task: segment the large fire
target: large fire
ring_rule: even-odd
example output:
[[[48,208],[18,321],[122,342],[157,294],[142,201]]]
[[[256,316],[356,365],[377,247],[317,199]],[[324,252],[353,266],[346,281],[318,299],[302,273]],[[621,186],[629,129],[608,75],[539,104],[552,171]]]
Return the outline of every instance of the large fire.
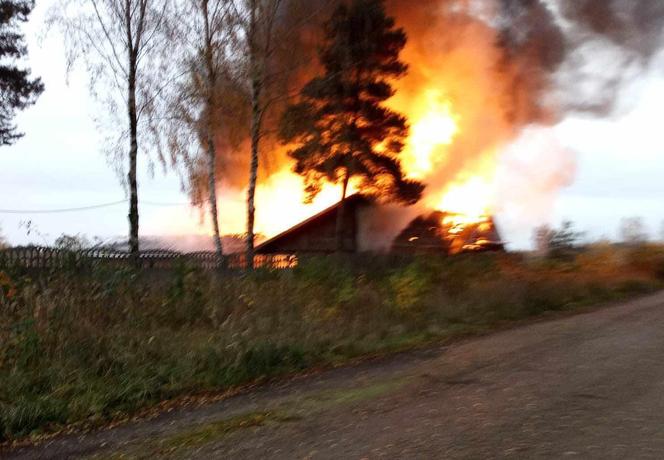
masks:
[[[409,66],[409,73],[395,83],[395,95],[386,103],[390,108],[405,115],[410,126],[409,137],[400,158],[406,175],[427,184],[424,195],[414,211],[421,213],[434,210],[442,211],[447,221],[442,223],[453,229],[483,222],[495,212],[494,191],[497,152],[512,138],[511,124],[504,116],[503,105],[504,83],[495,71],[502,55],[496,51],[496,31],[480,20],[456,20],[464,15],[445,8],[442,1],[437,18],[439,26],[423,25],[424,14],[429,20],[427,8],[415,9],[406,2],[395,2],[405,7],[393,10],[410,37],[401,56]],[[271,237],[334,204],[340,199],[340,187],[330,184],[310,203],[306,203],[302,179],[291,171],[292,163],[284,162],[271,174],[260,173],[256,196],[256,233]],[[223,233],[244,233],[246,229],[246,191],[224,188],[220,196],[221,224]]]
[[[465,182],[451,185],[443,195],[437,208],[450,214],[446,223],[453,223],[457,225],[465,225],[484,221],[489,215],[491,211],[490,206],[492,195],[492,188],[490,184],[477,175]]]
[[[422,91],[408,116],[412,124],[409,138],[402,163],[408,176],[425,180],[433,172],[436,165],[445,161],[448,152],[446,148],[451,145],[460,129],[460,117],[454,113],[451,101],[445,98],[442,89],[430,88]],[[483,177],[477,171],[460,180],[452,181],[438,193],[427,193],[426,204],[431,208],[445,212],[444,225],[449,228],[451,233],[459,232],[467,225],[485,221],[491,211],[492,190],[490,179]]]
[[[433,165],[443,159],[436,156],[440,149],[451,144],[459,128],[458,123],[458,118],[453,112],[452,106],[449,100],[444,99],[442,91],[438,89],[429,89],[423,91],[410,113],[407,114],[411,124],[410,135],[402,160],[402,164],[408,176],[415,178],[425,178],[431,171]]]
[[[447,147],[451,145],[460,129],[460,116],[455,113],[451,101],[445,98],[443,90],[439,88],[425,88],[415,99],[415,103],[408,106],[407,116],[411,122],[410,136],[403,157],[402,164],[409,177],[426,180],[436,169],[439,164],[445,162],[448,153]],[[430,191],[424,199],[429,208],[446,212],[445,223],[453,230],[472,223],[484,222],[489,214],[492,195],[491,179],[481,176],[489,174],[494,170],[491,164],[488,170],[471,172],[461,179],[450,182],[440,192]],[[394,109],[399,110],[399,105],[395,104]],[[480,169],[482,164],[475,165]]]
[[[442,88],[423,88],[417,96],[408,100],[395,98],[390,107],[406,115],[410,124],[410,133],[402,158],[402,165],[408,177],[419,179],[426,183],[447,160],[448,149],[462,129],[462,120],[455,112],[452,102],[445,98]],[[279,233],[339,201],[341,187],[328,183],[311,203],[305,203],[306,196],[301,178],[290,170],[290,164],[285,164],[283,168],[260,182],[257,189],[256,233],[269,237]],[[446,225],[450,225],[452,230],[461,226],[484,221],[491,211],[492,192],[493,158],[488,161],[477,161],[473,171],[466,171],[437,190],[428,188],[422,202],[423,207],[446,212]],[[221,223],[223,233],[241,233],[245,231],[244,190],[223,194],[221,199],[227,210]],[[351,185],[349,194],[357,190]]]
[[[402,164],[407,176],[426,181],[438,166],[446,160],[447,147],[453,144],[456,135],[461,128],[459,116],[455,114],[451,101],[443,97],[443,91],[438,88],[424,88],[419,96],[403,111],[410,121],[410,135],[402,157]],[[257,188],[257,232],[267,236],[274,235],[337,202],[340,196],[340,187],[331,184],[327,185],[312,203],[304,204],[305,195],[301,178],[293,173],[287,167],[265,180]],[[428,190],[422,203],[429,209],[436,209],[447,213],[445,224],[454,224],[452,228],[462,225],[483,222],[491,211],[493,162],[478,162],[476,171],[468,171],[439,190]],[[244,221],[240,220],[232,224],[234,232],[242,233]],[[392,107],[399,110],[399,106]]]

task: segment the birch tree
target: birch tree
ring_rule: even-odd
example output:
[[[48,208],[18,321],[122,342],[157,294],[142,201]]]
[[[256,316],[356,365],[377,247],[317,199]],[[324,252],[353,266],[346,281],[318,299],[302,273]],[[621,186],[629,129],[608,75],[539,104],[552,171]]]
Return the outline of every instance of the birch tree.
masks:
[[[123,171],[122,162],[126,161],[127,170],[126,181],[129,191],[129,250],[136,257],[139,251],[139,238],[138,180],[137,176],[139,151],[149,151],[151,147],[145,140],[157,131],[155,124],[160,120],[156,114],[158,107],[158,96],[168,81],[166,67],[167,61],[161,59],[160,46],[164,45],[163,34],[169,5],[167,0],[57,0],[47,16],[49,25],[58,27],[63,33],[69,70],[78,61],[82,61],[85,65],[89,78],[91,93],[103,103],[108,116],[96,117],[100,127],[106,131],[108,139],[104,149],[116,163],[118,170]]]
[[[244,64],[244,77],[248,87],[250,110],[250,149],[249,178],[247,190],[247,213],[246,258],[248,268],[253,269],[255,237],[255,197],[261,152],[261,143],[267,135],[272,133],[280,107],[291,97],[292,78],[298,71],[302,64],[308,62],[308,55],[299,48],[299,34],[304,26],[313,21],[334,1],[330,0],[311,1],[293,0],[232,0],[235,27],[239,29],[242,40],[239,44],[239,52],[246,57]],[[271,116],[275,120],[268,120]]]
[[[260,143],[263,112],[265,108],[262,103],[262,93],[264,88],[267,63],[274,50],[273,32],[277,15],[283,4],[282,0],[249,0],[249,22],[246,31],[249,56],[249,67],[251,107],[251,143],[250,170],[247,199],[247,244],[246,259],[248,268],[253,268],[254,262],[254,249],[255,237],[254,233],[255,219],[255,196],[258,168]]]
[[[172,39],[173,47],[179,47],[178,67],[184,70],[183,78],[173,88],[170,99],[171,119],[168,139],[175,161],[183,161],[189,174],[190,190],[194,189],[192,195],[198,197],[203,188],[207,191],[206,201],[213,232],[212,237],[218,260],[223,260],[223,248],[220,231],[220,224],[217,194],[218,180],[217,174],[219,150],[216,138],[225,131],[223,125],[230,122],[228,115],[237,97],[235,89],[231,92],[233,57],[228,53],[233,39],[233,30],[228,23],[229,3],[223,0],[187,0],[179,4],[180,8],[174,14]],[[204,169],[206,181],[202,188],[196,181],[200,180],[200,169]]]

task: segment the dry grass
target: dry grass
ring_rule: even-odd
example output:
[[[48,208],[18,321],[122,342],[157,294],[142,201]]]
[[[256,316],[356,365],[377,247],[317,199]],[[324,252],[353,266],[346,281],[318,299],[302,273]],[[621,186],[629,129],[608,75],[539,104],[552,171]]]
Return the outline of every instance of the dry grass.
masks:
[[[551,311],[570,310],[592,304],[629,297],[661,288],[664,277],[664,251],[661,247],[621,248],[596,246],[587,249],[572,260],[541,260],[506,254],[482,254],[446,259],[424,257],[405,260],[370,259],[356,260],[312,259],[291,271],[259,271],[251,275],[223,276],[184,266],[167,273],[75,269],[48,274],[7,273],[0,280],[0,441],[43,432],[71,423],[93,425],[179,395],[222,389],[257,379],[302,369],[313,365],[337,362],[368,353],[392,350],[488,329],[503,323]]]

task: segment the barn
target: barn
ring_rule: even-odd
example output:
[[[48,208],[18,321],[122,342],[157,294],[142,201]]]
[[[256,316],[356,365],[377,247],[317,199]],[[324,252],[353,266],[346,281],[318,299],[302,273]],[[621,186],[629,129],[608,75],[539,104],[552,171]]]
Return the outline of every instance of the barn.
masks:
[[[477,222],[459,224],[454,215],[438,211],[422,212],[421,208],[381,204],[370,198],[359,194],[354,194],[346,199],[344,208],[343,237],[343,252],[349,254],[371,252],[387,252],[403,254],[418,253],[458,254],[463,252],[486,251],[503,251],[504,246],[493,218],[489,217]],[[273,254],[292,254],[309,255],[334,253],[336,249],[336,220],[339,207],[337,203],[257,246],[256,253],[264,255]]]

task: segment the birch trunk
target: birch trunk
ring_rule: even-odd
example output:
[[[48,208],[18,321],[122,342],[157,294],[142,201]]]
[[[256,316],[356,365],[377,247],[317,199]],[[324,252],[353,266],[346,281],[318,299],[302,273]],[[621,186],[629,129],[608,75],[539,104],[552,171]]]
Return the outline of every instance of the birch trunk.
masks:
[[[216,191],[216,152],[212,133],[210,127],[207,128],[207,145],[208,167],[209,210],[213,226],[213,241],[218,262],[221,266],[223,262],[223,248],[220,233],[220,228],[218,214],[218,209]]]
[[[139,239],[138,241],[139,227],[138,195],[137,172],[137,166],[138,144],[137,136],[138,122],[136,98],[136,75],[137,57],[134,51],[130,49],[129,56],[128,97],[128,108],[130,140],[129,161],[128,181],[130,193],[130,202],[128,219],[130,224],[129,247],[132,257],[137,263],[139,252]]]
[[[216,83],[216,74],[213,59],[213,42],[210,27],[210,19],[208,5],[210,0],[202,0],[202,12],[205,25],[205,58],[207,74],[206,76],[207,96],[206,134],[208,173],[208,195],[210,215],[213,227],[213,240],[218,263],[221,267],[223,263],[223,248],[220,233],[220,229],[218,213],[218,205],[216,191],[216,152],[214,138],[214,118],[216,105],[214,94]]]
[[[254,244],[255,236],[254,232],[255,214],[255,195],[259,157],[260,125],[260,112],[259,107],[260,85],[256,78],[252,83],[252,116],[251,139],[251,150],[250,173],[247,202],[247,248],[246,252],[247,266],[250,270],[254,268]]]
[[[257,56],[258,50],[256,44],[256,3],[255,0],[251,2],[250,37],[251,100],[252,109],[251,128],[251,148],[250,173],[247,200],[247,229],[246,252],[245,256],[247,269],[253,270],[254,266],[254,244],[255,236],[254,232],[255,220],[255,195],[259,156],[261,112],[260,107],[261,83],[260,69],[257,61],[259,57]]]

